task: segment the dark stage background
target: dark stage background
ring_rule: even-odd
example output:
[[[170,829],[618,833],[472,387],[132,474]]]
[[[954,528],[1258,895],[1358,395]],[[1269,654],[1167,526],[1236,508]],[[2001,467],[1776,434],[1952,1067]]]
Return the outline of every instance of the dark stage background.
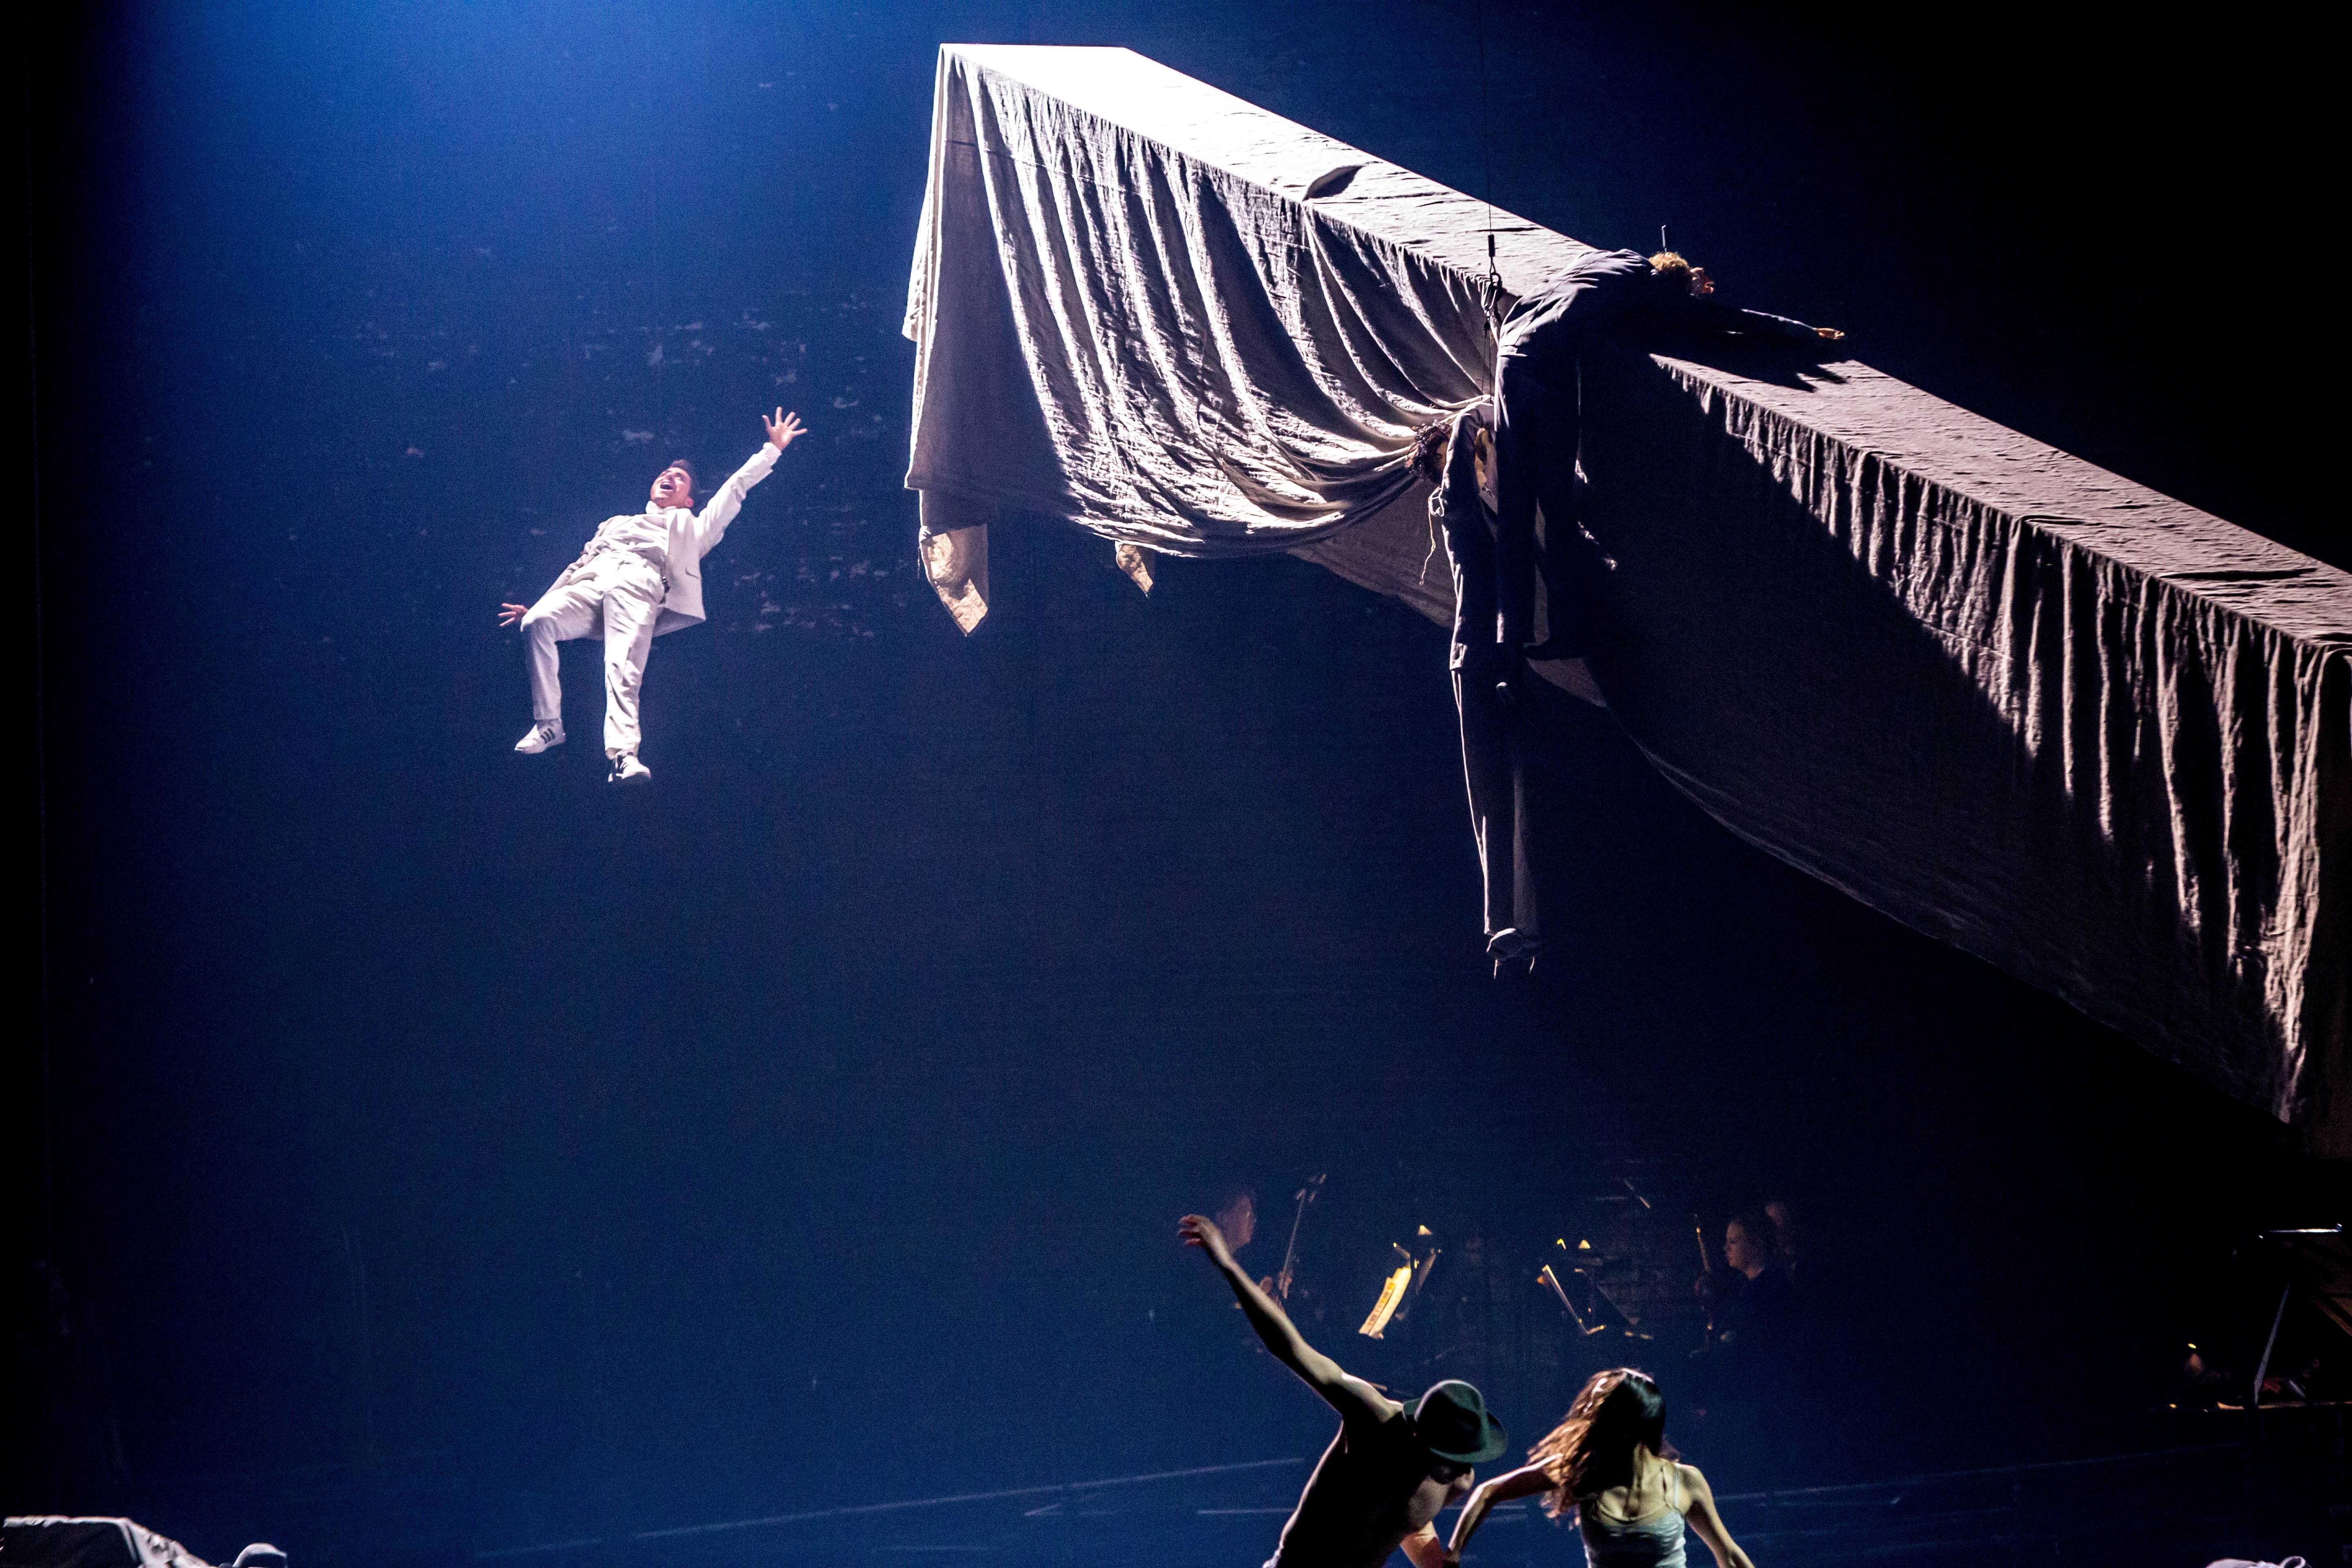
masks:
[[[1547,1247],[1622,1220],[1626,1179],[1675,1216],[1787,1195],[1804,1214],[1835,1352],[1770,1455],[1710,1457],[1721,1490],[2155,1446],[2185,1343],[2258,1338],[2274,1288],[2237,1249],[2259,1226],[2338,1218],[2342,1175],[2301,1163],[2278,1130],[1994,972],[1897,928],[1736,843],[1650,775],[1601,716],[1578,716],[1559,805],[1578,833],[1560,952],[1533,985],[1486,977],[1440,629],[1304,564],[1167,565],[1149,602],[1108,569],[1108,549],[1045,525],[997,530],[997,615],[966,643],[919,582],[903,472],[910,348],[897,335],[940,40],[1117,42],[1583,239],[1646,247],[1661,222],[1740,300],[1846,328],[1872,364],[2341,565],[2352,557],[2322,479],[2334,436],[2311,218],[2327,187],[2317,53],[2267,13],[2177,37],[2061,31],[2047,8],[1972,10],[1893,37],[1894,14],[1417,4],[737,5],[131,5],[87,10],[55,51],[30,50],[43,938],[7,1089],[10,1510],[131,1511],[213,1557],[271,1535],[305,1563],[450,1561],[476,1550],[760,1514],[1312,1453],[1329,1418],[1249,1343],[1221,1285],[1173,1241],[1175,1216],[1255,1185],[1268,1273],[1300,1178],[1329,1173],[1301,1244],[1326,1349],[1416,1389],[1443,1345],[1353,1334],[1394,1242],[1420,1225],[1522,1280]],[[494,605],[530,597],[677,452],[715,479],[751,453],[777,402],[811,426],[709,563],[710,625],[659,642],[646,686],[650,791],[604,788],[586,645],[566,658],[572,743],[546,760],[508,754],[528,719],[520,650]],[[1515,1433],[1536,1436],[1588,1366],[1549,1322],[1486,1373]],[[1643,1266],[1687,1295],[1687,1227]],[[1674,1391],[1685,1344],[1665,1331],[1639,1353]]]

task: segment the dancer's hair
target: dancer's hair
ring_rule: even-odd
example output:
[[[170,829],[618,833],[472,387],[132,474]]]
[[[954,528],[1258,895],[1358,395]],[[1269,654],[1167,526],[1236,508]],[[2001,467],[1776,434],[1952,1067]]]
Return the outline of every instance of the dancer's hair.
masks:
[[[699,493],[698,477],[689,460],[682,458],[673,458],[665,466],[665,472],[668,468],[675,468],[684,470],[688,475],[689,482],[689,493]]]
[[[1635,1479],[1637,1447],[1671,1459],[1675,1454],[1664,1436],[1664,1401],[1656,1383],[1639,1369],[1616,1368],[1594,1374],[1580,1390],[1561,1423],[1529,1451],[1529,1462],[1547,1466],[1555,1486],[1543,1500],[1547,1513],[1558,1519],[1591,1497],[1616,1486],[1631,1486]]]
[[[1679,253],[1669,250],[1663,250],[1649,257],[1649,262],[1655,275],[1666,279],[1671,279],[1681,291],[1688,292],[1693,271],[1692,264]]]

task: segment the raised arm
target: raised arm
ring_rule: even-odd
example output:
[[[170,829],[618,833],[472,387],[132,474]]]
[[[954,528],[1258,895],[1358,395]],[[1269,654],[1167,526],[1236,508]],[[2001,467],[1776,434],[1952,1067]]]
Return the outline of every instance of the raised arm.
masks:
[[[1688,1523],[1712,1552],[1720,1568],[1756,1568],[1748,1555],[1730,1538],[1719,1516],[1709,1486],[1702,1473],[1695,1467],[1681,1464],[1677,1468],[1689,1500],[1685,1515]]]
[[[765,444],[713,494],[696,519],[696,530],[700,539],[700,549],[705,552],[716,545],[740,509],[750,489],[766,478],[785,448],[804,431],[794,414],[787,414],[779,407],[773,417],[761,416],[768,438]]]
[[[1532,1464],[1506,1473],[1480,1484],[1472,1491],[1455,1524],[1444,1559],[1447,1564],[1458,1564],[1464,1550],[1495,1502],[1522,1500],[1551,1490],[1557,1484],[1547,1464]]]
[[[1202,1248],[1226,1279],[1253,1328],[1271,1353],[1348,1419],[1382,1424],[1402,1409],[1366,1383],[1345,1373],[1338,1364],[1306,1342],[1282,1310],[1235,1262],[1220,1229],[1210,1218],[1190,1214],[1180,1220],[1180,1234],[1185,1245]]]

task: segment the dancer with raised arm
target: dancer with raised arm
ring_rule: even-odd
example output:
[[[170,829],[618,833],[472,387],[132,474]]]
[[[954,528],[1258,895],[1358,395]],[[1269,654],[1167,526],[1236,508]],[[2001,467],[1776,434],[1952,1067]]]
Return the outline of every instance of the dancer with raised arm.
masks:
[[[1226,1280],[1265,1348],[1339,1414],[1342,1425],[1307,1483],[1265,1568],[1379,1568],[1400,1546],[1417,1568],[1439,1568],[1443,1555],[1433,1521],[1473,1485],[1475,1466],[1500,1456],[1508,1441],[1474,1386],[1458,1381],[1439,1382],[1416,1400],[1400,1405],[1307,1343],[1277,1303],[1239,1268],[1215,1222],[1193,1214],[1179,1221],[1183,1242],[1204,1250]]]
[[[1696,1468],[1676,1462],[1664,1436],[1664,1404],[1655,1382],[1636,1369],[1619,1368],[1594,1374],[1580,1390],[1562,1422],[1530,1451],[1530,1463],[1476,1487],[1464,1509],[1442,1560],[1454,1565],[1495,1503],[1540,1496],[1547,1512],[1556,1519],[1573,1510],[1583,1540],[1588,1568],[1685,1568],[1684,1536],[1686,1524],[1706,1543],[1721,1568],[1756,1568],[1725,1530],[1706,1479]]]
[[[705,618],[699,563],[740,510],[750,489],[767,477],[783,450],[804,431],[797,417],[780,409],[762,420],[769,439],[698,513],[694,509],[694,474],[684,459],[673,460],[656,477],[644,511],[607,518],[581,553],[534,605],[501,604],[499,625],[520,625],[530,650],[533,726],[514,747],[519,753],[540,754],[563,742],[557,643],[603,632],[606,698],[605,749],[614,784],[645,782],[651,773],[640,759],[639,691],[653,637],[700,623]]]

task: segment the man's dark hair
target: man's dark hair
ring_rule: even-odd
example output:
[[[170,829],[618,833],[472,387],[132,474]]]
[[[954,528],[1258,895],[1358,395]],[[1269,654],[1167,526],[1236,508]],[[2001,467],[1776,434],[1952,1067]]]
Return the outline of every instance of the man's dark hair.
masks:
[[[1443,479],[1452,424],[1450,419],[1441,417],[1415,430],[1410,470],[1412,474],[1429,483],[1437,485]]]
[[[698,477],[689,460],[683,458],[673,458],[665,466],[665,472],[667,468],[674,468],[684,470],[688,476],[690,489],[693,493],[699,493],[699,483]]]

